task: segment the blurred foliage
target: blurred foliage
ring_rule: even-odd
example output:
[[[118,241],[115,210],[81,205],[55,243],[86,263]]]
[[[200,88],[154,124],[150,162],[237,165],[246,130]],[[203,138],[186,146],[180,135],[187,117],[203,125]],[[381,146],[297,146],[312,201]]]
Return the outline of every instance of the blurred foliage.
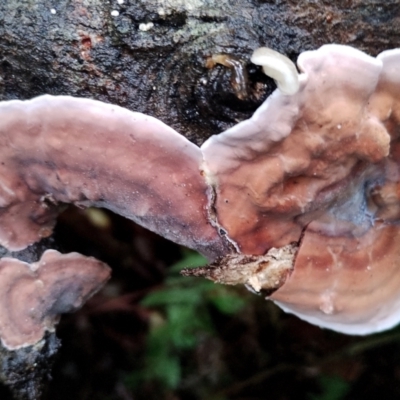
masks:
[[[128,379],[131,386],[136,387],[140,384],[156,383],[166,389],[175,389],[190,372],[190,368],[183,368],[182,358],[188,356],[188,352],[195,350],[197,346],[216,334],[212,313],[215,312],[231,316],[244,308],[246,302],[234,288],[216,284],[212,282],[196,278],[189,278],[180,276],[179,271],[186,267],[195,267],[205,265],[208,260],[196,253],[185,250],[183,259],[171,267],[163,287],[149,294],[141,301],[141,305],[152,310],[150,321],[150,328],[147,340],[145,362],[142,369],[131,374]]]
[[[350,384],[342,378],[338,376],[327,376],[321,375],[318,380],[320,385],[321,393],[317,395],[311,395],[309,400],[343,400],[350,389]]]

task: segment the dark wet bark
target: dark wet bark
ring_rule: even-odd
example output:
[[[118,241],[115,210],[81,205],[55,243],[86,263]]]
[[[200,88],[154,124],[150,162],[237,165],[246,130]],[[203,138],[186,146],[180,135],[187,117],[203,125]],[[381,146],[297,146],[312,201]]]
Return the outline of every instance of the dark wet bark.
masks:
[[[257,68],[248,62],[254,48],[264,45],[275,49],[295,60],[300,52],[317,48],[326,43],[340,43],[354,46],[372,55],[397,46],[400,35],[400,3],[396,0],[283,1],[253,0],[126,0],[121,6],[115,0],[1,0],[0,5],[0,99],[27,99],[46,93],[89,97],[116,104],[157,117],[198,144],[202,143],[206,138],[250,116],[264,99],[275,88],[273,82],[263,76]],[[0,379],[9,384],[17,399],[39,399],[51,366],[43,361],[52,358],[58,345],[52,334],[40,349],[29,348],[16,352],[0,351]],[[232,70],[220,65],[206,68],[206,59],[217,52],[235,55],[248,75],[248,96],[238,96],[231,82]],[[20,258],[29,261],[37,258],[38,253],[31,248]]]
[[[45,391],[50,375],[55,356],[60,346],[60,340],[56,338],[55,333],[49,334],[41,341],[34,346],[31,346],[14,351],[9,351],[0,345],[0,381],[3,385],[0,384],[0,398],[6,400],[10,399],[21,400],[33,400],[40,399]]]
[[[197,143],[251,115],[272,88],[258,92],[255,82],[265,80],[249,62],[249,57],[253,50],[262,45],[270,46],[296,60],[299,53],[332,42],[352,45],[372,55],[397,46],[400,33],[400,6],[397,0],[284,1],[260,0],[126,0],[121,6],[116,1],[58,0],[3,0],[0,5],[0,95],[2,99],[26,99],[45,93],[89,97],[117,104],[158,117]],[[206,69],[206,60],[210,55],[222,52],[232,54],[243,60],[243,66],[249,71],[250,87],[249,97],[240,100],[236,95],[230,79],[232,71],[220,65]],[[119,16],[111,16],[112,11],[119,11]]]

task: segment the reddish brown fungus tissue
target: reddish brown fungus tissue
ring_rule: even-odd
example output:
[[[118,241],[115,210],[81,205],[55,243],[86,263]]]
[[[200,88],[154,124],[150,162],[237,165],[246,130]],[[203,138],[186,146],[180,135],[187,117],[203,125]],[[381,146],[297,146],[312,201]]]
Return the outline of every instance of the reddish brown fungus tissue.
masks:
[[[28,264],[12,258],[5,257],[0,260],[0,335],[3,345],[10,349],[14,349],[37,343],[41,339],[46,331],[52,331],[59,318],[60,314],[73,311],[78,308],[108,280],[110,273],[110,269],[98,260],[75,253],[63,255],[54,250],[47,250],[38,263]]]
[[[50,234],[61,205],[65,203],[108,208],[171,240],[199,251],[209,258],[211,266],[184,273],[202,276],[227,284],[243,283],[258,292],[265,293],[282,308],[314,324],[350,334],[365,334],[390,328],[400,320],[400,49],[388,50],[373,58],[353,48],[336,45],[326,45],[317,50],[300,54],[296,67],[285,57],[267,49],[258,49],[251,59],[276,81],[278,88],[249,119],[218,135],[213,136],[199,148],[170,128],[154,118],[93,100],[64,97],[43,96],[29,101],[11,101],[0,103],[0,243],[10,249],[21,249]],[[11,340],[0,324],[0,337],[13,347],[40,339],[40,333],[32,339]],[[14,269],[33,275],[32,268],[24,265]],[[19,326],[15,314],[7,324]],[[17,261],[1,260],[1,265]]]

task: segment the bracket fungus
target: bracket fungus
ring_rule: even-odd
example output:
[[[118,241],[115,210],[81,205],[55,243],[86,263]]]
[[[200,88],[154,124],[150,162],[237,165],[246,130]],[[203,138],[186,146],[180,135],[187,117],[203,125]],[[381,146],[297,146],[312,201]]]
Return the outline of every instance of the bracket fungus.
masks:
[[[301,53],[297,63],[300,73],[289,59],[264,48],[255,52],[252,59],[277,81],[278,88],[260,107],[251,118],[207,140],[200,149],[173,130],[154,118],[93,100],[43,96],[30,101],[11,101],[0,103],[0,243],[10,249],[20,249],[51,233],[57,214],[64,203],[105,207],[135,221],[169,239],[199,251],[213,262],[210,266],[184,272],[229,284],[243,283],[258,292],[265,293],[285,310],[320,326],[351,334],[365,334],[389,328],[400,321],[400,155],[400,50],[384,51],[376,59],[348,46],[326,45],[317,50]]]
[[[219,221],[243,254],[261,255],[272,249],[295,243],[300,247],[293,259],[293,271],[282,286],[269,297],[284,309],[312,323],[350,334],[365,334],[389,328],[400,321],[399,305],[400,301],[399,193],[400,75],[400,49],[383,52],[376,59],[347,46],[327,45],[316,51],[306,52],[299,56],[298,65],[300,70],[298,90],[290,96],[278,89],[264,103],[251,118],[208,140],[202,148],[206,165],[217,192],[215,205]]]
[[[47,250],[42,256],[39,262],[30,264],[11,258],[5,257],[0,260],[0,335],[3,345],[9,349],[15,349],[36,343],[41,339],[46,331],[53,331],[61,313],[70,312],[78,308],[101,287],[109,279],[110,269],[98,260],[75,253],[63,255],[54,250]]]
[[[225,250],[221,239],[211,226],[207,224],[205,209],[207,203],[208,189],[199,168],[202,158],[200,149],[157,119],[98,101],[61,96],[56,97],[45,95],[29,101],[10,101],[0,103],[0,244],[9,249],[19,250],[51,233],[57,214],[64,203],[71,203],[83,207],[91,205],[110,209],[173,241],[199,250],[211,257]]]

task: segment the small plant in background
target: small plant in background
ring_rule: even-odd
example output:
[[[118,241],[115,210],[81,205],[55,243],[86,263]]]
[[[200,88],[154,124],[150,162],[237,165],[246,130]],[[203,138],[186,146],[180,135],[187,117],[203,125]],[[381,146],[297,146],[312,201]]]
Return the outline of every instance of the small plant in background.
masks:
[[[124,377],[125,386],[133,391],[136,400],[162,400],[205,399],[209,400],[248,399],[260,399],[259,393],[268,393],[268,398],[296,398],[300,400],[343,400],[353,398],[353,391],[362,380],[368,353],[385,345],[396,346],[400,341],[399,327],[390,333],[376,335],[361,339],[345,337],[336,333],[320,330],[283,313],[270,303],[266,303],[263,298],[234,287],[218,285],[202,279],[183,277],[178,273],[184,268],[205,265],[207,261],[197,253],[184,251],[182,260],[169,268],[167,276],[162,286],[148,294],[140,303],[148,316],[149,326],[143,357],[133,360],[134,370]],[[294,384],[287,385],[288,379]]]
[[[339,376],[334,376],[322,375],[318,377],[318,381],[320,388],[320,393],[317,395],[314,394],[309,397],[310,400],[343,400],[350,390],[351,387],[349,383]]]
[[[149,294],[141,301],[141,305],[151,310],[150,328],[147,340],[146,352],[144,364],[140,371],[132,373],[128,378],[130,385],[136,387],[148,384],[157,384],[158,395],[162,389],[164,393],[175,390],[179,387],[193,386],[195,380],[200,379],[198,371],[194,374],[196,367],[196,360],[200,356],[196,353],[199,347],[206,346],[216,339],[216,328],[213,321],[218,314],[229,315],[235,314],[244,308],[246,301],[235,288],[219,285],[209,281],[179,276],[179,271],[186,267],[195,267],[207,264],[206,259],[197,253],[185,251],[182,260],[171,267],[163,287]],[[227,374],[222,367],[220,371],[223,376],[212,378],[220,382],[227,379]],[[188,360],[192,360],[194,364],[188,365]]]

